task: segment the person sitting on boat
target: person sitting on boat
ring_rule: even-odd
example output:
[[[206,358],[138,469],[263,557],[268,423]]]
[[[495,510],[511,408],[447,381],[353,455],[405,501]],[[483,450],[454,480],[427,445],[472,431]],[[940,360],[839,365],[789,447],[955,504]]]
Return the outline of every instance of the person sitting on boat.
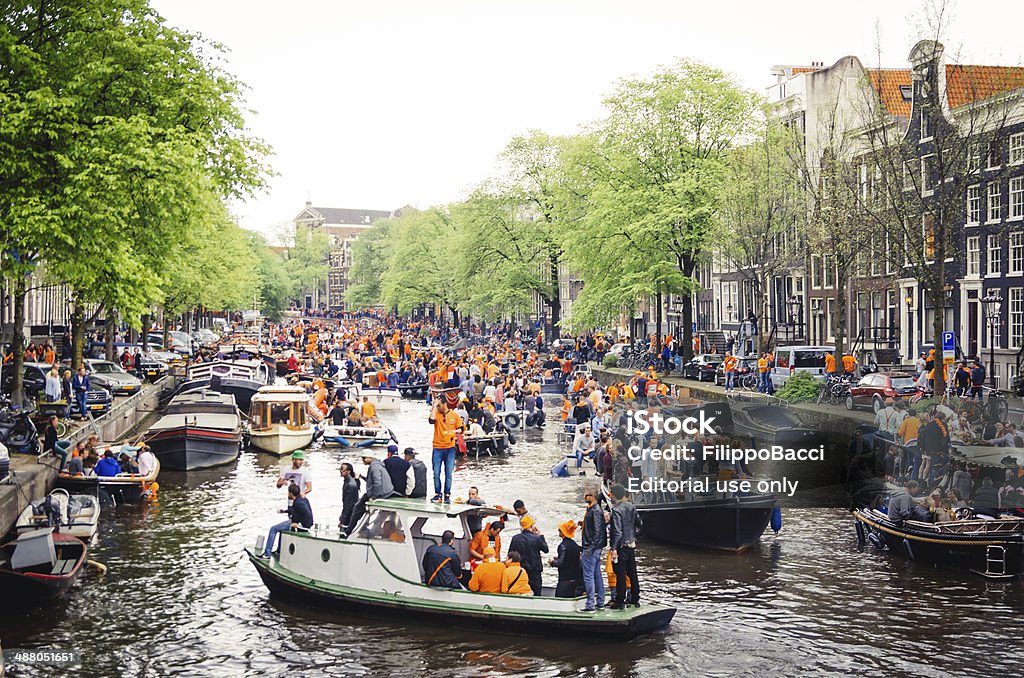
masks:
[[[562,539],[557,548],[556,557],[549,560],[549,565],[556,567],[558,571],[558,581],[555,596],[561,598],[571,598],[576,596],[578,590],[583,588],[581,578],[581,561],[582,549],[574,540],[574,535],[577,525],[572,519],[559,525],[558,529]]]
[[[97,476],[108,477],[116,476],[120,471],[120,466],[117,461],[113,452],[108,448],[104,453],[103,457],[96,463],[95,472]]]
[[[299,450],[292,453],[291,458],[291,465],[283,470],[277,482],[277,488],[294,483],[300,488],[300,493],[304,496],[308,495],[312,490],[311,474],[308,467],[304,466],[304,452]]]
[[[139,467],[136,461],[132,459],[127,453],[121,452],[118,458],[118,462],[121,474],[135,475],[139,474]]]
[[[496,550],[489,546],[484,549],[482,562],[478,564],[474,570],[468,586],[469,590],[484,593],[502,593],[501,587],[503,576],[506,569],[506,564],[496,558]]]
[[[504,527],[504,523],[500,521],[492,521],[486,528],[475,532],[469,547],[469,551],[471,559],[471,567],[479,564],[479,562],[485,559],[486,550],[493,545],[493,550],[496,556],[500,556],[501,548],[501,543],[500,534]]]
[[[374,404],[370,402],[368,396],[364,396],[362,405],[361,406],[361,413],[364,419],[368,419],[376,417],[376,409]]]
[[[548,553],[549,549],[545,539],[531,516],[527,515],[522,518],[520,522],[521,532],[512,537],[509,546],[510,552],[515,551],[520,554],[522,566],[527,574],[530,587],[537,596],[542,595],[542,577],[543,561],[540,553]]]
[[[290,530],[308,531],[314,523],[311,507],[307,499],[301,494],[299,486],[293,483],[289,485],[288,492],[290,504],[287,510],[288,519],[272,526],[269,532],[262,558],[269,558],[274,549],[279,534],[284,531]]]
[[[1000,510],[999,492],[990,477],[985,477],[975,493],[973,508],[976,513],[982,514],[993,517],[998,517]]]
[[[451,589],[462,589],[460,579],[462,575],[460,558],[453,546],[454,534],[452,530],[446,530],[441,537],[441,543],[432,545],[425,551],[422,562],[424,582],[427,586]]]
[[[888,503],[887,514],[891,521],[898,524],[910,519],[928,522],[931,517],[929,511],[918,503],[913,496],[919,488],[918,482],[914,480],[909,480],[904,487],[894,491]]]
[[[530,587],[528,573],[521,567],[521,555],[516,551],[510,551],[507,558],[504,562],[506,568],[502,576],[501,587],[500,592],[504,594],[521,595],[534,595],[534,590]]]
[[[589,458],[593,451],[594,441],[588,424],[582,424],[578,429],[573,442],[573,453],[576,459],[576,467],[579,472],[582,467],[584,457]]]
[[[144,477],[148,477],[155,470],[157,463],[156,458],[151,449],[148,445],[144,445],[138,450],[137,458],[138,474]]]

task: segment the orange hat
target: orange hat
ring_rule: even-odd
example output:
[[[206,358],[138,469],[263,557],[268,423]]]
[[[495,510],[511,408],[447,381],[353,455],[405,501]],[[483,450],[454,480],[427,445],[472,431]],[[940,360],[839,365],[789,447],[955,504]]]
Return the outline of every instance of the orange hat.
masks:
[[[525,530],[531,528],[535,524],[535,520],[530,516],[528,515],[523,517],[520,521],[520,527]]]
[[[564,537],[572,539],[574,535],[576,527],[576,523],[572,520],[570,520],[563,523],[558,526],[559,533]]]

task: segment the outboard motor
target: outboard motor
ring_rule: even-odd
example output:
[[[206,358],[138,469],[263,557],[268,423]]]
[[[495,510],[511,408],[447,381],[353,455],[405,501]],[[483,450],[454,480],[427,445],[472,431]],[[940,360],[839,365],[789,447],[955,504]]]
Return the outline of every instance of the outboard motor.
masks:
[[[25,410],[11,412],[9,411],[0,414],[0,441],[11,451],[26,454],[36,454],[39,450],[39,443],[36,427],[31,418],[29,411]]]

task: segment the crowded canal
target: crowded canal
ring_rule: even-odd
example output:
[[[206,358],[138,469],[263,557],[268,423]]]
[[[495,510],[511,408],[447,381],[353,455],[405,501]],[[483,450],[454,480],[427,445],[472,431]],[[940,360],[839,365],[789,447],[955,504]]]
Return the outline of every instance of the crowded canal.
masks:
[[[285,491],[274,486],[287,460],[249,450],[230,466],[185,473],[162,472],[158,500],[139,506],[107,507],[91,556],[109,568],[102,580],[89,573],[80,588],[51,606],[0,614],[0,632],[7,647],[74,650],[80,659],[75,675],[282,675],[290,671],[314,675],[723,675],[772,673],[982,674],[1015,673],[1019,660],[1016,644],[999,641],[1024,634],[1024,594],[1019,583],[990,583],[860,548],[847,511],[785,510],[779,535],[768,530],[759,543],[741,555],[692,550],[645,541],[637,548],[643,601],[660,601],[679,609],[668,629],[624,643],[597,643],[574,637],[507,635],[339,612],[272,598],[243,551],[277,521],[286,501]],[[525,502],[552,546],[557,542],[556,525],[582,516],[584,477],[552,478],[548,468],[564,454],[552,427],[522,432],[510,456],[458,460],[452,497],[464,497],[473,484],[487,503],[509,506],[518,498]],[[305,451],[314,489],[309,496],[317,525],[335,525],[341,508],[340,462],[359,464],[358,454],[314,443]],[[388,412],[387,422],[403,446],[430,450],[429,407],[421,401],[403,401],[400,412]],[[53,676],[50,665],[9,666],[16,676]]]

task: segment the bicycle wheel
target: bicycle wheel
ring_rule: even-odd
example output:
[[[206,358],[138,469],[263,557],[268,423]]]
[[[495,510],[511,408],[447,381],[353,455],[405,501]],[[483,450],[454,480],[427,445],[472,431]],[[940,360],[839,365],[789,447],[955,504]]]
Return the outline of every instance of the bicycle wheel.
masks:
[[[1006,399],[1000,395],[993,393],[989,395],[989,410],[993,418],[998,421],[1006,421],[1008,414],[1008,403]]]
[[[70,431],[71,427],[69,423],[65,420],[59,420],[57,424],[56,431],[58,439],[64,439]]]

